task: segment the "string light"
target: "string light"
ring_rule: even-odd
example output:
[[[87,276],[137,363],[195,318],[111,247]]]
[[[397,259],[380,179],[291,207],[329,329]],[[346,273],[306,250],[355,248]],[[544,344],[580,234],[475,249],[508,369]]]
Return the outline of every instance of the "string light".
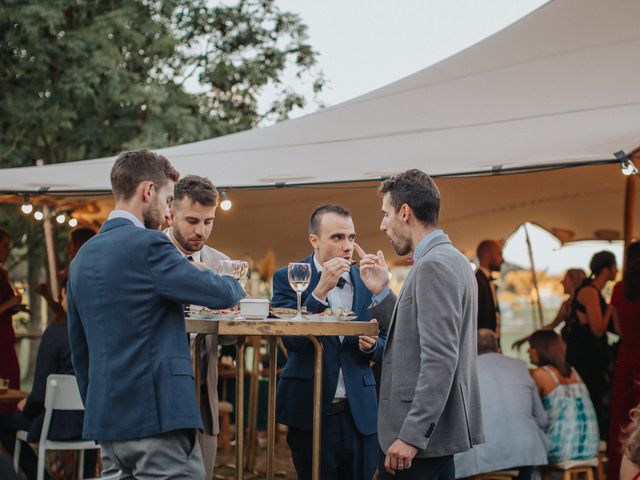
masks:
[[[66,221],[66,216],[63,214],[59,214],[56,218],[57,223],[62,224],[64,224]]]
[[[38,210],[38,211],[35,212],[34,215],[35,220],[40,221],[42,221],[44,217],[44,216],[43,212]]]
[[[232,203],[230,199],[228,198],[227,193],[226,191],[221,191],[221,196],[222,200],[220,204],[220,208],[225,211],[229,211],[232,207]]]
[[[26,215],[29,215],[33,210],[33,205],[29,204],[30,203],[26,203],[21,206],[21,208],[22,212]]]
[[[75,228],[78,224],[78,220],[74,218],[71,218],[68,223],[69,226],[73,228]]]
[[[626,176],[639,175],[639,171],[635,165],[630,159],[626,153],[622,151],[614,153],[615,156],[620,162],[622,174]]]

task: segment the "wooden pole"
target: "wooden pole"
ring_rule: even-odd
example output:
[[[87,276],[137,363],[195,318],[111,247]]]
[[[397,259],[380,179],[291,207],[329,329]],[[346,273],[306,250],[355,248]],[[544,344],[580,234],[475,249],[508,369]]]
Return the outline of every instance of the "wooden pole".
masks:
[[[534,260],[530,238],[526,223],[525,222],[524,227],[526,241],[530,262],[532,278],[534,289],[536,293],[537,300],[539,327],[540,329],[544,324],[543,313],[536,272],[535,267]]]
[[[631,175],[626,178],[625,198],[624,217],[624,239],[625,253],[628,246],[634,239],[634,223],[635,217],[636,197],[638,177],[635,175]]]
[[[57,263],[57,257],[54,236],[54,226],[52,220],[53,212],[50,207],[45,205],[43,208],[44,219],[43,217],[43,224],[45,240],[47,254],[49,274],[50,286],[52,295],[55,300],[59,302],[59,287],[57,274],[58,270]]]

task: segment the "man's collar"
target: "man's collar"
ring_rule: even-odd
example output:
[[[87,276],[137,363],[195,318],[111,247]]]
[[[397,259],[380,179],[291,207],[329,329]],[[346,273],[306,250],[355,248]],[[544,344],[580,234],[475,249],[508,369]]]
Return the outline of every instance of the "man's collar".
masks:
[[[413,254],[413,258],[416,262],[421,256],[424,252],[430,242],[434,239],[439,236],[444,235],[443,230],[438,228],[432,231],[425,236],[418,244],[415,248]]]
[[[129,211],[120,209],[116,209],[111,212],[107,220],[109,220],[117,218],[121,218],[126,219],[130,221],[137,227],[141,228],[145,228],[144,224],[140,220],[139,218]]]

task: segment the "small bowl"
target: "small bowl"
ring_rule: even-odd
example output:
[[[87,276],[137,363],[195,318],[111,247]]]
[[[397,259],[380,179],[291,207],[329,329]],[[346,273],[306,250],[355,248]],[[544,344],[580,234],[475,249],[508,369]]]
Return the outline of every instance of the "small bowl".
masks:
[[[269,311],[270,301],[267,299],[258,299],[248,298],[240,301],[240,312],[241,316],[247,319],[252,320],[260,320],[265,318],[269,316]]]

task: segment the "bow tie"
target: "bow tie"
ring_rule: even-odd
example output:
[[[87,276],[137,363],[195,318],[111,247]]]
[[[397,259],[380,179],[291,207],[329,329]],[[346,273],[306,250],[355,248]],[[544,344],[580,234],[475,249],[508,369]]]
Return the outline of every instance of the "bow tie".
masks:
[[[337,286],[338,288],[343,289],[347,282],[342,276],[338,278]],[[322,271],[321,271],[318,272],[320,278],[322,274],[322,273]]]

